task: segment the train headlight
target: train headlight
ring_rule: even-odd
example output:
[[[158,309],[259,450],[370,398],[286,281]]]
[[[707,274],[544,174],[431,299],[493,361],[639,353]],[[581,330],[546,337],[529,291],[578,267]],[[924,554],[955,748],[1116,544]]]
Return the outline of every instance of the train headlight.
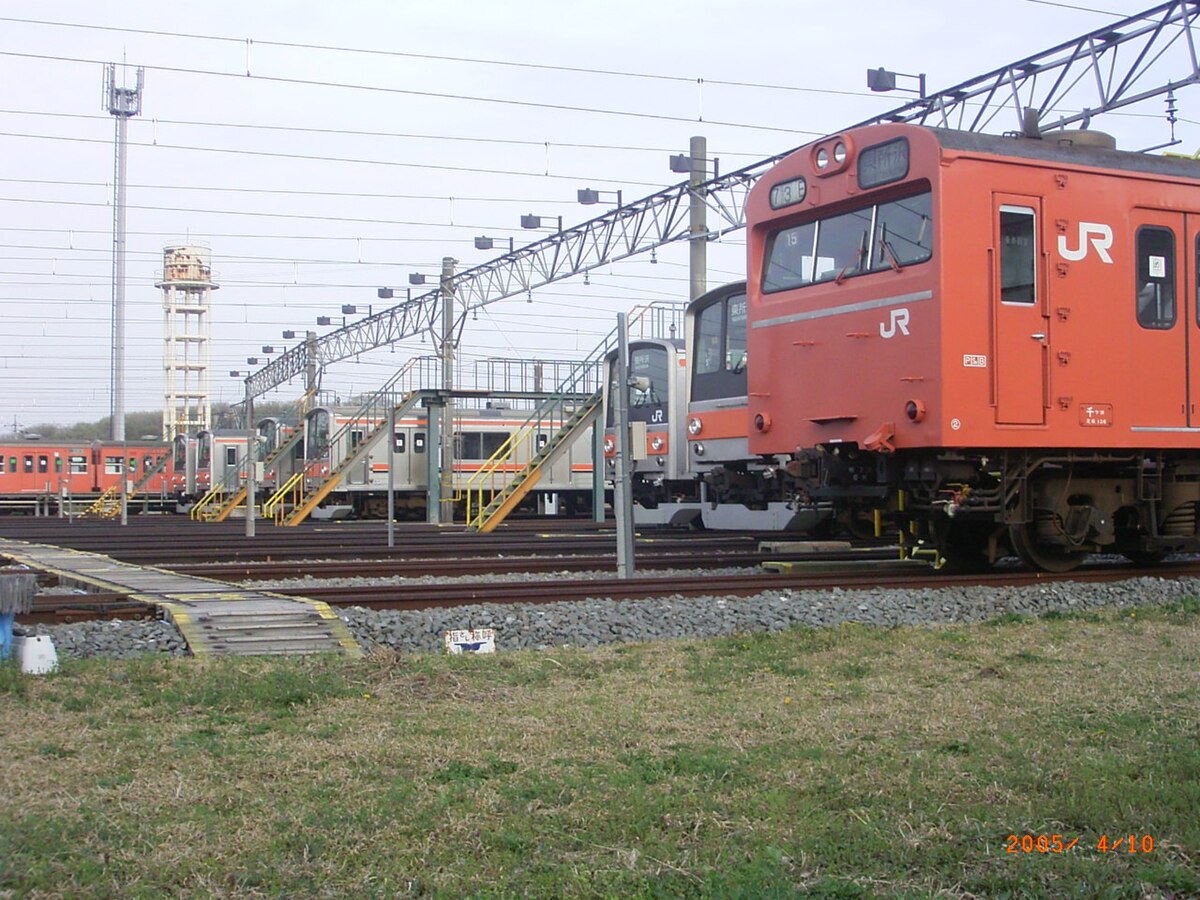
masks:
[[[688,433],[694,436],[699,435],[702,429],[703,425],[702,421],[696,417],[691,417],[688,423]]]
[[[834,145],[833,154],[834,162],[839,165],[846,161],[847,153],[846,144],[840,141]]]
[[[606,436],[604,440],[603,449],[605,455],[611,455],[615,453],[616,447],[615,438],[612,436]]]
[[[754,425],[755,429],[761,432],[765,432],[769,431],[772,423],[770,415],[765,413],[759,413],[754,418]]]
[[[817,168],[822,170],[828,167],[830,159],[829,153],[827,149],[822,146],[817,152],[815,158],[815,164]]]
[[[656,452],[661,452],[666,444],[661,436],[655,436],[651,443],[651,449]]]
[[[703,456],[705,452],[704,444],[700,442],[694,442],[692,446],[694,455],[699,456]]]
[[[915,423],[923,421],[927,411],[925,405],[921,400],[913,399],[906,402],[905,411],[906,416],[910,421]]]
[[[656,464],[660,467],[665,467],[665,462],[663,457],[659,456],[660,457],[656,457]]]

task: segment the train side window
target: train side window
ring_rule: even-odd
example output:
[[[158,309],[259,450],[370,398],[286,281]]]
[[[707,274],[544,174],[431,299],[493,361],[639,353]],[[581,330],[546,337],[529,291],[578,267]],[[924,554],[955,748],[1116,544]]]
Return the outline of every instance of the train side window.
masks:
[[[506,443],[509,439],[508,432],[490,431],[481,433],[481,453],[483,459],[491,459]],[[538,448],[541,449],[545,442],[545,435],[538,434]]]
[[[122,473],[123,469],[123,461],[121,456],[106,456],[104,460],[105,472],[106,475],[118,475]]]
[[[238,462],[237,453],[237,447],[233,446],[227,446],[225,449],[225,467],[231,467],[236,466]]]
[[[1012,206],[1000,206],[1000,264],[1001,298],[1002,302],[1032,304],[1036,302],[1036,217],[1034,209]]]
[[[1139,325],[1148,329],[1169,329],[1174,326],[1176,319],[1175,285],[1174,272],[1175,236],[1170,229],[1155,227],[1143,227],[1138,229],[1136,237],[1137,257],[1136,312]]]
[[[87,455],[70,455],[68,462],[68,470],[70,474],[86,474],[88,470],[87,465]]]
[[[25,455],[23,458],[23,473],[33,473],[34,469],[33,455]]]
[[[413,452],[417,454],[422,454],[426,452],[426,432],[414,432],[413,437]]]
[[[402,432],[395,432],[393,438],[393,453],[402,454],[406,452],[406,435]]]

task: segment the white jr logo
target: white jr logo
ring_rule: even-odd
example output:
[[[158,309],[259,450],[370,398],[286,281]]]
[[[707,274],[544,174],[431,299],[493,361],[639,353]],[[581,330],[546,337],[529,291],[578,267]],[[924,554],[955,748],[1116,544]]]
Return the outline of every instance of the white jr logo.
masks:
[[[1079,226],[1079,245],[1077,250],[1068,249],[1066,235],[1058,235],[1058,253],[1064,259],[1070,261],[1081,261],[1088,255],[1088,243],[1090,243],[1101,260],[1107,264],[1112,264],[1113,261],[1108,252],[1113,242],[1113,235],[1112,228],[1106,224],[1085,222],[1080,221]]]
[[[909,309],[902,308],[890,310],[890,323],[886,326],[881,322],[879,328],[880,334],[884,339],[889,339],[895,336],[897,329],[905,336],[909,335],[908,325],[910,317]]]

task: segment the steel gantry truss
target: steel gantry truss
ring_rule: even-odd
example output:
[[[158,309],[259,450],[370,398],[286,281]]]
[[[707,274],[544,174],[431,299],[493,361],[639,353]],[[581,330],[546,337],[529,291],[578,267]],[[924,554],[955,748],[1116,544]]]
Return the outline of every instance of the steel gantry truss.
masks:
[[[258,396],[302,373],[428,331],[436,332],[445,292],[452,292],[457,302],[456,332],[460,332],[469,311],[674,242],[711,239],[744,227],[747,195],[760,176],[792,150],[694,186],[685,181],[485,263],[444,278],[438,288],[290,350],[247,379],[247,397]],[[887,121],[907,122],[983,132],[1011,113],[1012,130],[1028,129],[1032,110],[1043,131],[1079,124],[1085,128],[1093,118],[1200,81],[1196,42],[1200,0],[1172,0],[981,76],[908,103],[857,124]],[[707,233],[693,234],[689,219],[689,203],[702,202],[710,215]],[[1159,82],[1151,82],[1160,73],[1170,73]],[[1067,101],[1079,109],[1062,108]]]

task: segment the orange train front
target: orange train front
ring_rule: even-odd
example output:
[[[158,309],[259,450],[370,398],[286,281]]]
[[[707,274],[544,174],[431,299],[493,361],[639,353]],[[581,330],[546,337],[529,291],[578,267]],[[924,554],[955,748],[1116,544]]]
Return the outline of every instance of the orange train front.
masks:
[[[1089,552],[1111,550],[1144,561],[1196,545],[1200,465],[1200,338],[1196,276],[1200,255],[1200,163],[1115,150],[1105,136],[1084,132],[1054,132],[1039,139],[992,136],[892,124],[862,127],[817,142],[790,155],[759,181],[748,204],[749,449],[760,456],[787,455],[791,489],[807,503],[832,502],[843,511],[891,519],[939,557],[970,565],[1014,550],[1033,566],[1069,570]]]

